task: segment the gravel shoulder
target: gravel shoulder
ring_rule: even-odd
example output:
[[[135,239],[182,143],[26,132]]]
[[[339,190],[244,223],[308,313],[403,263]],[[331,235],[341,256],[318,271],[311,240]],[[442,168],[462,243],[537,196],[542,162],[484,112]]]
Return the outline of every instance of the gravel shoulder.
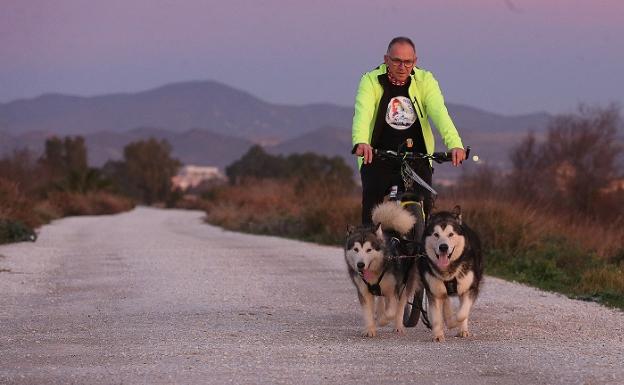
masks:
[[[454,338],[449,331],[445,343],[432,343],[430,333],[421,323],[401,337],[383,327],[376,338],[360,338],[361,320],[356,293],[347,276],[341,249],[277,238],[233,233],[203,223],[201,211],[163,210],[140,207],[130,212],[111,216],[65,218],[42,228],[37,242],[0,246],[0,383],[36,384],[99,383],[312,384],[385,384],[390,383],[479,384],[624,384],[624,313],[592,303],[578,301],[488,276],[470,319],[473,336],[466,339]]]

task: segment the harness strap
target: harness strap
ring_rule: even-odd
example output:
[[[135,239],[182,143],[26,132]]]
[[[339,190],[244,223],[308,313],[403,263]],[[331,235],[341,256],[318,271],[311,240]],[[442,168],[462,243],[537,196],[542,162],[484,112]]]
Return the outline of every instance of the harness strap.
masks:
[[[457,287],[457,278],[453,278],[452,280],[448,281],[444,281],[444,284],[446,288],[448,296],[449,295],[456,295],[458,294]]]
[[[364,278],[362,274],[360,274],[360,276],[363,281],[367,286],[369,292],[375,296],[382,296],[381,288],[380,287],[380,283],[386,271],[386,267],[385,266],[376,284],[371,284]]]

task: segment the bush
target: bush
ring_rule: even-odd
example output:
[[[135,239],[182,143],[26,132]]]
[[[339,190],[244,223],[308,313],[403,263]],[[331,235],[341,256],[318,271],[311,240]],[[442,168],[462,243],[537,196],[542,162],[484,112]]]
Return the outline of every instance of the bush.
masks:
[[[330,183],[303,183],[299,180],[281,180],[267,179],[261,180],[248,179],[242,184],[217,187],[205,194],[201,204],[197,203],[192,207],[205,209],[208,222],[230,229],[260,234],[269,234],[329,244],[342,243],[347,224],[359,223],[359,199],[351,192],[345,192]]]
[[[24,222],[2,219],[0,219],[0,244],[5,243],[28,241],[36,241],[37,236],[33,229],[23,223]]]
[[[52,192],[49,197],[50,205],[62,216],[93,215],[98,215],[113,214],[129,210],[134,207],[133,201],[128,198],[123,197],[104,192],[99,192],[84,194],[69,192]]]
[[[36,227],[42,224],[44,222],[33,212],[32,208],[35,203],[33,200],[25,196],[21,191],[17,183],[0,177],[0,219],[9,219],[13,221],[17,221],[23,223],[29,227]]]
[[[573,212],[582,217],[600,218],[604,220],[624,220],[621,208],[624,200],[621,188],[617,188],[617,182],[624,180],[624,175],[619,167],[623,145],[618,139],[618,128],[621,124],[619,110],[613,106],[604,109],[581,106],[576,114],[561,115],[555,118],[548,128],[546,141],[538,143],[533,135],[529,135],[521,144],[514,149],[512,156],[513,170],[507,181],[510,192],[521,199],[528,199],[559,210],[559,212]]]

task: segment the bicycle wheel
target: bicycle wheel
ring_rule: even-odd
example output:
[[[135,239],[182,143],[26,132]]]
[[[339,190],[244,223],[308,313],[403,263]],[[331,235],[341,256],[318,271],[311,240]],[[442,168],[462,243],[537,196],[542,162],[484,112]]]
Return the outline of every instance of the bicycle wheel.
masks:
[[[420,242],[424,231],[425,221],[423,207],[421,201],[417,200],[410,200],[408,195],[403,197],[406,198],[402,203],[403,207],[410,211],[417,221],[408,235],[409,240],[416,242]],[[416,326],[420,318],[423,303],[424,289],[417,291],[411,300],[412,306],[408,303],[405,308],[403,322],[405,327],[412,327]],[[412,254],[415,255],[419,252],[418,247],[415,247]]]
[[[403,323],[405,327],[412,327],[416,326],[420,318],[421,313],[423,304],[424,293],[424,289],[415,293],[414,297],[412,300],[412,305],[407,304],[405,309]]]

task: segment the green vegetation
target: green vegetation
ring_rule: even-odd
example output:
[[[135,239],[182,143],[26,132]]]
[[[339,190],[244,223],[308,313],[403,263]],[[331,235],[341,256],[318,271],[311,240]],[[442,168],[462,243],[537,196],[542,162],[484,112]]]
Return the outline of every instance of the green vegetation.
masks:
[[[159,202],[171,202],[175,194],[172,189],[171,178],[175,176],[181,164],[177,159],[171,157],[171,147],[166,140],[157,140],[152,138],[145,141],[139,141],[128,144],[124,149],[124,161],[118,165],[116,177],[120,184],[127,187],[125,193],[142,202],[149,205]]]
[[[0,220],[0,239],[5,241],[1,243],[9,242],[35,241],[37,237],[34,231],[29,227],[20,221]]]

